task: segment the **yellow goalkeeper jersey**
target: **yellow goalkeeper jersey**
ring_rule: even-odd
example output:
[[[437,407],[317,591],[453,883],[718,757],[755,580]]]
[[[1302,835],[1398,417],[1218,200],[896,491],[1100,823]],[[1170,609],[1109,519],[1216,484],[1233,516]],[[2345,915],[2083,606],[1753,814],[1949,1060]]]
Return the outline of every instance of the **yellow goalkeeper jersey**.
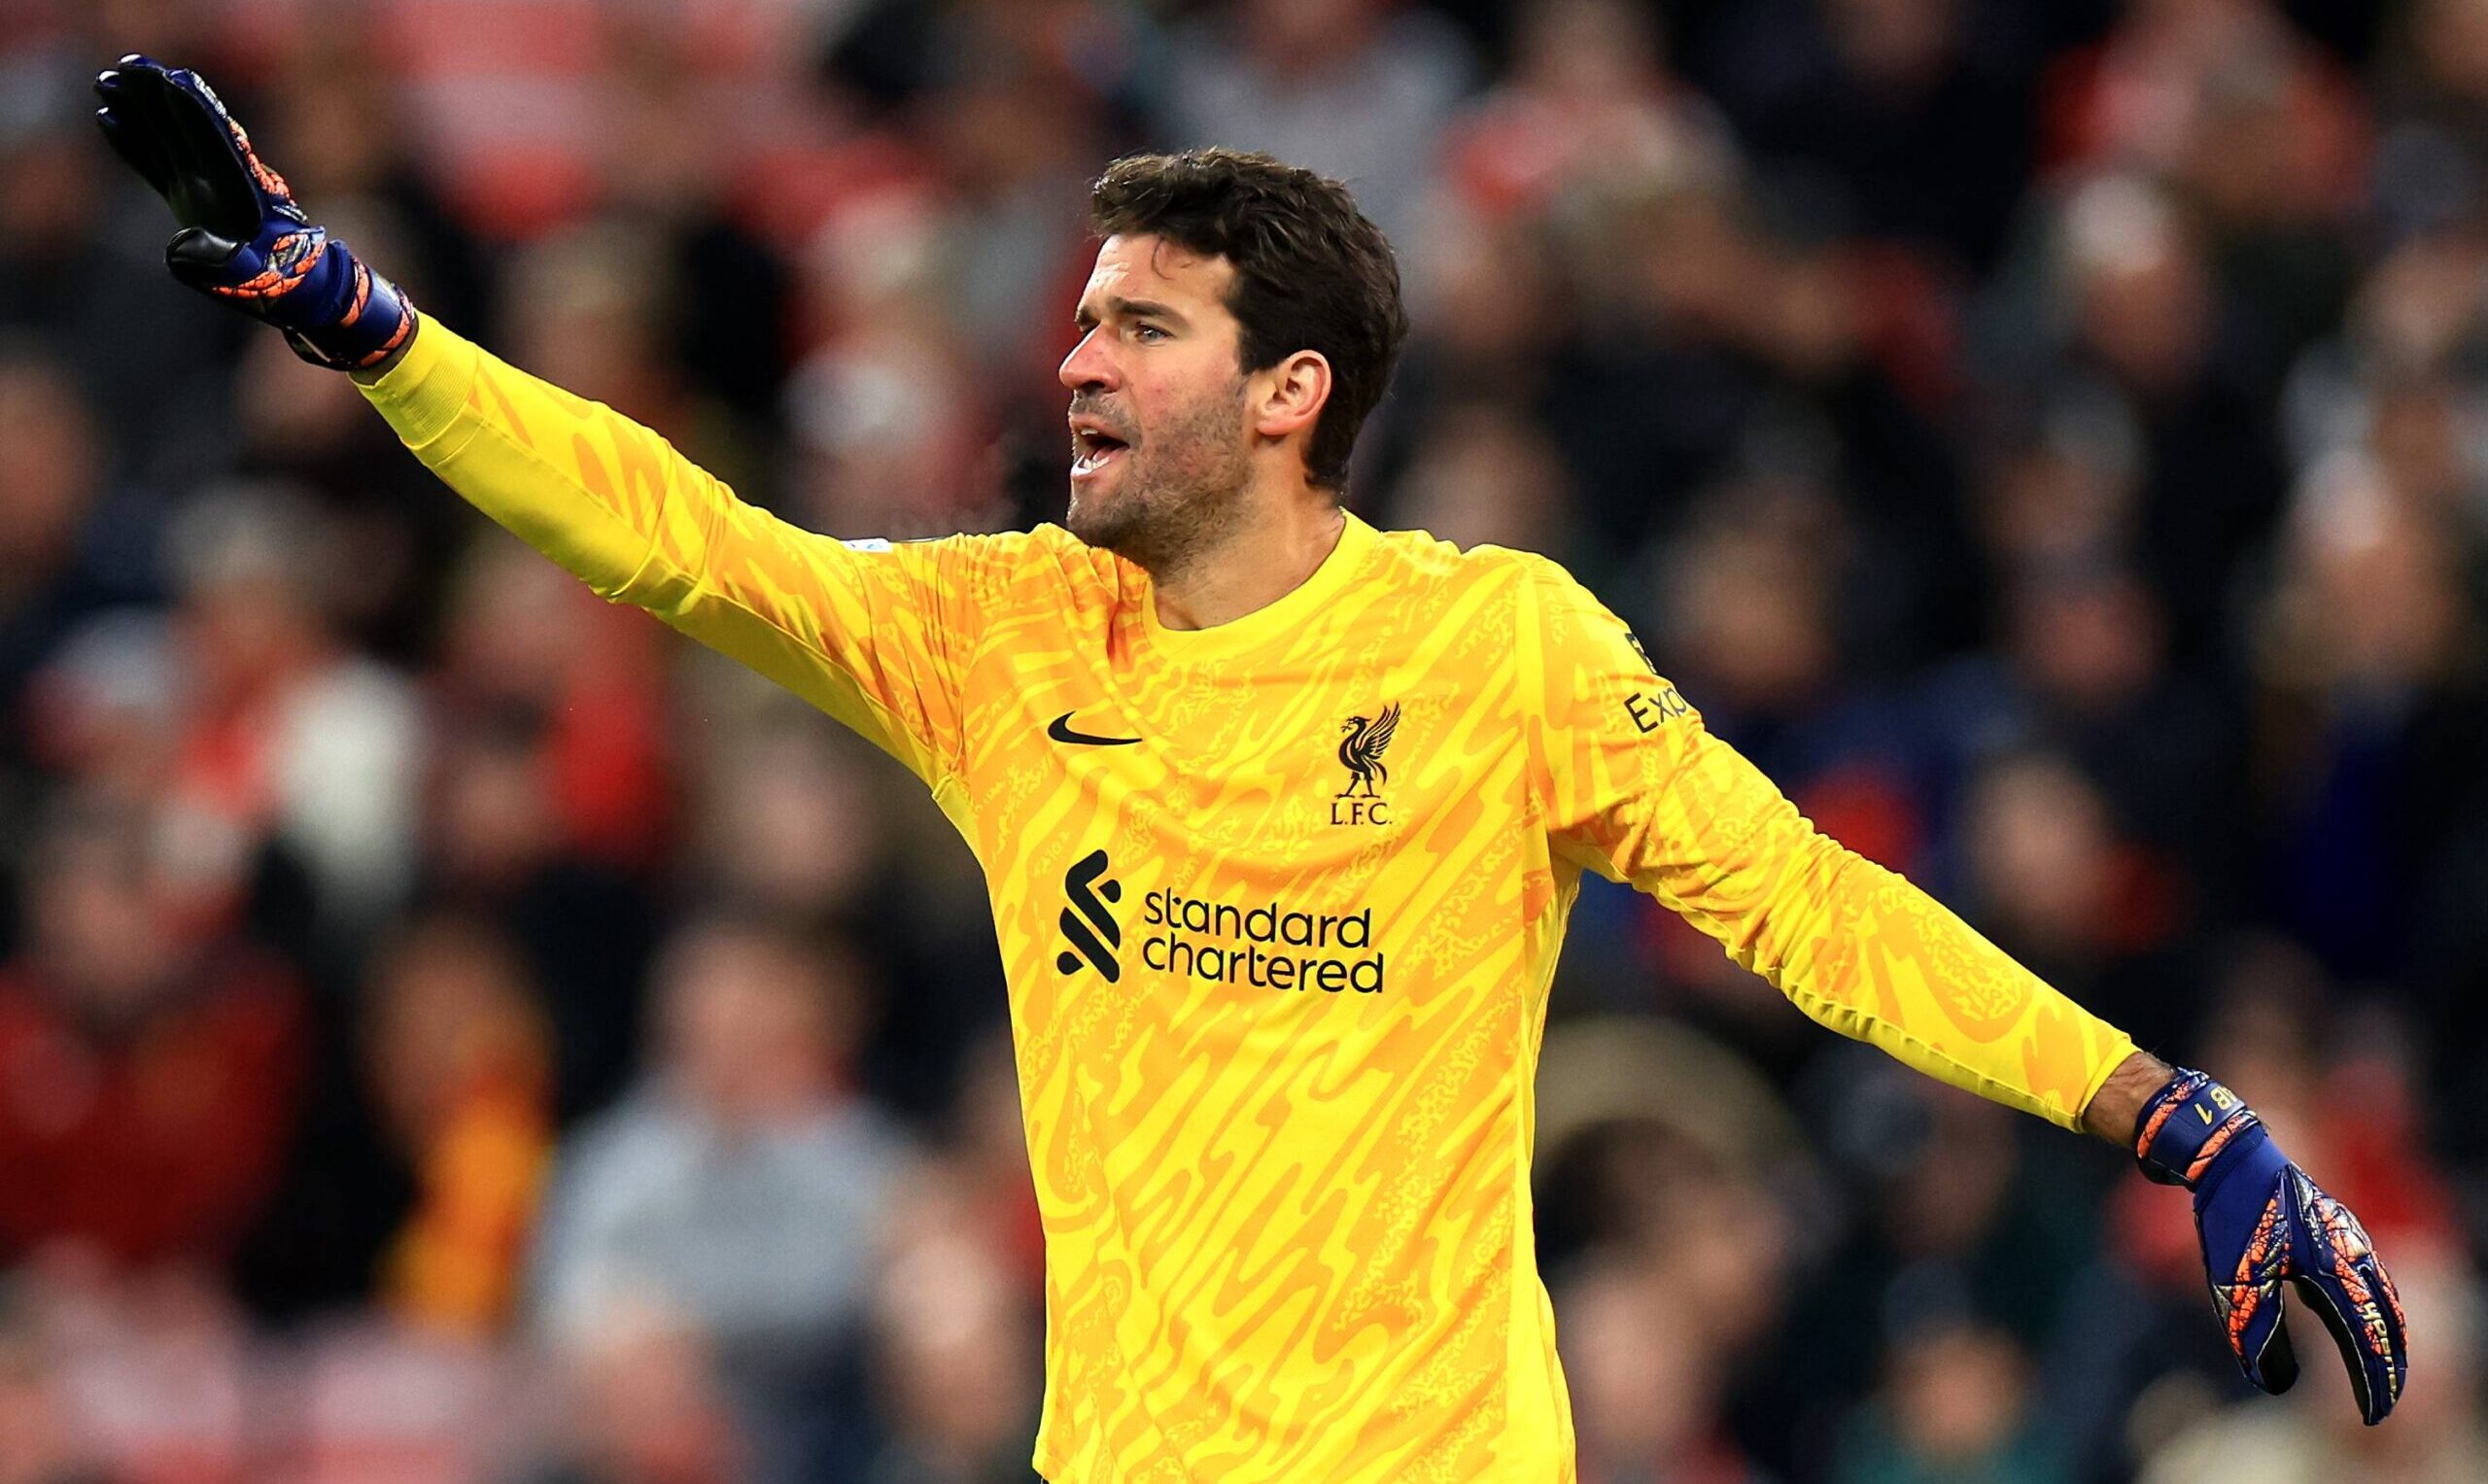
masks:
[[[1365,1484],[1572,1479],[1572,1422],[1532,1236],[1533,1080],[1551,978],[1582,871],[1632,882],[1685,915],[1816,1019],[1946,1081],[2069,1126],[2131,1042],[2055,992],[1907,882],[1823,837],[1653,669],[1627,628],[1549,560],[1347,522],[1341,540],[1307,582],[1256,613],[1202,631],[1162,628],[1146,572],[1057,529],[901,543],[812,535],[748,504],[639,425],[535,379],[428,320],[397,367],[357,380],[417,456],[455,490],[613,601],[632,603],[781,683],[891,753],[927,786],[984,866],[1007,976],[1027,1141],[1047,1240],[1046,1403],[1033,1463],[1057,1484]]]

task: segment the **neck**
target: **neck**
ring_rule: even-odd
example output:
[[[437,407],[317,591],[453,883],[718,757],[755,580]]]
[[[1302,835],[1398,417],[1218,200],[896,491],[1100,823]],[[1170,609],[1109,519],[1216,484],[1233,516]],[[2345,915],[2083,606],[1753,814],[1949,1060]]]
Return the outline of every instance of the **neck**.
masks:
[[[1158,620],[1168,630],[1194,630],[1209,628],[1247,615],[1278,600],[1307,580],[1335,547],[1345,528],[1345,510],[1327,500],[1291,499],[1254,519],[1239,523],[1222,541],[1197,553],[1177,570],[1152,573]]]

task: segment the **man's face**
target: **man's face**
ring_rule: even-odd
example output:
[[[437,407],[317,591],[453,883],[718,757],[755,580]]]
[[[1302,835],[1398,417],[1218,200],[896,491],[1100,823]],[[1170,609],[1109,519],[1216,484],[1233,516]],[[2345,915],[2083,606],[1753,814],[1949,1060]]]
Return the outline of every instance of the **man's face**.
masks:
[[[1233,270],[1225,258],[1203,258],[1154,234],[1107,238],[1075,313],[1081,338],[1058,369],[1061,382],[1073,393],[1069,410],[1073,450],[1066,527],[1083,540],[1160,570],[1210,545],[1238,516],[1253,443],[1245,408],[1246,378],[1239,368],[1239,327],[1224,300]]]

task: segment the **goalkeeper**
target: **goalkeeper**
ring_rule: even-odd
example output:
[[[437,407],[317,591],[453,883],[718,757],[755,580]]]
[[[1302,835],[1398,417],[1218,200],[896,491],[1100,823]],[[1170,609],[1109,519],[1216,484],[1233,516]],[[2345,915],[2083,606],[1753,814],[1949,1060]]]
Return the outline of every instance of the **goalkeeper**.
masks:
[[[2190,1188],[2216,1314],[2246,1378],[2278,1393],[2298,1373],[2284,1295],[2293,1291],[2334,1339],[2367,1423],[2395,1407],[2408,1370],[2401,1305],[2359,1223],[2286,1157],[2246,1104],[2204,1074],[2164,1065],[2049,987],[1907,882],[1820,835],[1660,676],[1622,623],[1544,558],[1371,529],[1337,501],[1358,426],[1379,398],[1406,326],[1390,249],[1337,184],[1261,156],[1211,151],[1118,160],[1091,191],[1100,248],[1067,361],[1070,498],[1062,528],[899,544],[810,535],[743,502],[643,428],[523,373],[432,321],[310,221],[197,76],[131,55],[98,78],[103,132],[174,210],[168,264],[181,281],[280,328],[298,355],[349,372],[418,458],[464,497],[588,582],[770,675],[888,751],[927,786],[985,869],[1007,978],[1031,1165],[1047,1236],[1047,1399],[1033,1462],[1050,1480],[1560,1480],[1573,1477],[1571,1418],[1536,1259],[1528,1179],[1537,1047],[1564,924],[1584,870],[1635,884],[1682,914],[1815,1019],[1948,1083],[2129,1148],[2149,1179]]]

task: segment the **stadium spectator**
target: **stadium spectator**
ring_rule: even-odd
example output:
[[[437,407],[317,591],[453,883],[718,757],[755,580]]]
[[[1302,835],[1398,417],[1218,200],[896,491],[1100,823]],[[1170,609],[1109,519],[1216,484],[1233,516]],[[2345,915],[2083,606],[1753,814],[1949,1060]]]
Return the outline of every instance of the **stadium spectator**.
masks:
[[[2138,447],[2137,496],[2130,534],[2135,560],[2153,584],[2169,617],[2172,651],[2181,663],[2200,662],[2249,546],[2277,512],[2282,476],[2271,395],[2281,370],[2239,316],[2246,312],[2221,286],[2206,234],[2164,182],[2131,175],[2104,175],[2085,181],[2066,195],[2055,219],[2051,258],[2059,284],[2047,313],[2070,331],[2056,362],[2036,372],[2043,394],[2091,401],[2119,438]]]
[[[351,952],[413,888],[423,733],[415,689],[403,675],[360,654],[333,635],[321,604],[321,582],[337,580],[315,512],[294,490],[246,483],[203,492],[190,501],[167,532],[167,561],[180,601],[175,619],[184,679],[181,726],[166,788],[207,855],[230,856],[196,873],[194,912],[221,911],[218,895],[248,889],[250,853],[264,841],[299,865],[309,897],[304,939],[282,945],[332,955]]]
[[[531,1484],[734,1484],[753,1477],[754,1452],[722,1387],[710,1342],[697,1328],[664,1314],[626,1304],[594,1317],[591,1329],[566,1339],[561,1434],[542,1467],[525,1476]]]
[[[223,917],[195,917],[167,816],[127,801],[74,795],[56,800],[26,849],[25,947],[0,973],[0,1243],[15,1260],[64,1253],[111,1270],[178,1265],[213,1272],[233,1255],[274,1182],[304,1077],[306,1004],[295,973],[263,951],[237,940]]]
[[[414,1172],[417,1201],[386,1256],[381,1292],[393,1308],[409,1320],[459,1334],[490,1336],[515,1307],[543,1177],[551,1162],[551,1052],[543,1018],[514,947],[471,923],[435,918],[412,924],[379,953],[363,1029],[364,1059],[387,1128]]]
[[[1560,1290],[1565,1372],[1577,1399],[1581,1484],[1763,1484],[1766,1477],[1742,1455],[1720,1418],[1729,1377],[1713,1366],[1698,1321],[1700,1294],[1680,1278],[1630,1260],[1609,1259]]]
[[[0,706],[20,697],[29,679],[83,621],[108,606],[149,598],[156,555],[141,535],[107,531],[107,524],[145,527],[132,511],[111,507],[105,444],[92,408],[45,342],[28,336],[0,345],[0,489],[9,493],[0,505]],[[15,707],[0,712],[0,755],[23,767],[40,718]]]
[[[833,329],[802,359],[786,388],[791,443],[785,505],[790,518],[820,531],[869,531],[889,539],[989,525],[1002,516],[1000,475],[986,450],[991,399],[970,344],[950,318],[943,269],[956,224],[937,190],[894,187],[851,205],[824,224],[806,251],[811,295]]]
[[[685,431],[718,473],[739,487],[758,489],[769,441],[778,434],[778,390],[790,366],[791,285],[786,265],[738,215],[739,158],[733,147],[731,118],[709,107],[709,91],[679,45],[655,40],[627,48],[605,89],[595,150],[604,220],[646,234],[661,260],[656,271],[668,292],[652,297],[660,360],[682,373]],[[547,345],[547,351],[568,354],[577,347]]]
[[[1526,8],[1514,17],[1510,73],[1477,99],[1455,128],[1444,166],[1446,181],[1464,207],[1489,221],[1562,211],[1580,197],[1635,189],[1637,184],[1708,163],[1714,169],[1733,147],[1722,121],[1704,96],[1670,75],[1658,19],[1644,10],[1614,0],[1562,0]],[[1469,232],[1482,224],[1463,223]]]
[[[294,1415],[266,1416],[256,1403],[259,1379],[252,1329],[214,1277],[195,1268],[164,1266],[142,1272],[111,1273],[68,1254],[24,1271],[34,1321],[74,1433],[103,1478],[113,1481],[198,1480],[202,1484],[244,1484],[261,1473],[275,1430],[294,1428]]]
[[[2125,1015],[2137,1036],[2174,1045],[2191,1031],[2199,1007],[2201,969],[2190,957],[2176,928],[2189,908],[2183,885],[2122,828],[2103,792],[2091,777],[2059,756],[2001,756],[1975,775],[1964,800],[1959,827],[1967,873],[1967,897],[1984,931],[2030,965],[2107,1014]]]
[[[1838,1484],[1946,1484],[1976,1479],[2000,1484],[2070,1484],[2073,1476],[2032,1398],[2029,1359],[2009,1335],[1993,1329],[1955,1323],[1903,1339],[1892,1349],[1882,1405],[1869,1408],[1859,1419],[1830,1477]]]
[[[2471,0],[2425,0],[2406,11],[2397,43],[2379,67],[2384,114],[2374,158],[2375,202],[2389,229],[2399,237],[2453,226],[2473,215],[2481,201],[2483,166],[2488,166],[2488,9]]]
[[[171,314],[180,287],[165,281],[158,245],[127,230],[151,203],[141,184],[97,173],[81,91],[65,84],[79,69],[65,52],[41,42],[8,59],[0,91],[10,102],[0,117],[0,325],[32,331],[72,367],[80,390],[115,434],[99,451],[110,460],[109,478],[169,493],[218,471],[231,452],[224,362],[239,342],[227,327]]]
[[[1424,181],[1437,163],[1455,110],[1473,83],[1474,67],[1463,36],[1425,7],[1391,0],[1231,0],[1176,31],[1170,72],[1159,99],[1159,127],[1173,147],[1214,143],[1268,153],[1352,183],[1365,212],[1395,240],[1401,240],[1415,224]]]
[[[62,1381],[19,1282],[0,1292],[0,1484],[105,1484],[105,1475],[94,1467],[91,1443],[84,1437],[65,1396]]]
[[[1019,1270],[1024,1259],[981,1208],[972,1171],[936,1170],[911,1188],[892,1218],[894,1258],[881,1273],[872,1304],[872,1357],[888,1431],[861,1476],[869,1484],[1025,1484],[1033,1478],[1025,1454],[1041,1402],[1041,1375],[1031,1360],[1042,1314],[1037,1294]]]
[[[2429,899],[2424,875],[2455,832],[2488,805],[2488,672],[2480,657],[2481,627],[2464,589],[2463,569],[2473,554],[2447,522],[2385,483],[2372,463],[2348,456],[2323,464],[2302,481],[2290,519],[2283,525],[2257,654],[2264,816],[2269,828],[2269,901],[2333,969],[2344,974],[2396,974],[2408,969],[2407,949],[2421,930],[2412,908]]]
[[[720,1377],[751,1427],[766,1478],[808,1478],[813,1453],[843,1435],[831,1383],[866,1303],[905,1147],[881,1116],[856,1099],[847,1079],[867,991],[855,962],[837,945],[722,917],[690,923],[669,943],[656,971],[657,1044],[653,1072],[628,1100],[580,1128],[565,1151],[540,1235],[535,1305],[544,1330],[558,1340],[594,1332],[604,1315],[639,1309],[669,1317],[713,1344]]]
[[[1572,545],[1569,485],[1558,449],[1530,419],[1504,404],[1480,400],[1447,405],[1422,433],[1422,451],[1395,491],[1395,501],[1414,527],[1465,546],[1482,543],[1515,545],[1541,538],[1550,549]]]
[[[868,783],[851,755],[811,715],[771,707],[743,724],[718,728],[713,752],[702,761],[695,811],[702,830],[690,852],[706,891],[789,920],[829,928],[863,916],[872,873],[885,851]]]
[[[1818,5],[1770,3],[1738,8],[1716,28],[1704,70],[1776,193],[1826,233],[1905,242],[1931,258],[1948,280],[1990,267],[2004,243],[2015,184],[2028,175],[2035,132],[2019,57],[1973,34],[1978,9],[1957,0],[1838,0]]]
[[[2160,599],[2118,554],[2123,543],[2104,540],[2076,549],[2033,555],[2010,566],[2002,583],[2001,654],[1958,664],[1941,675],[1929,698],[1942,719],[1931,729],[1955,772],[1964,772],[2007,749],[2060,749],[2100,790],[2120,832],[2149,849],[2168,891],[2166,911],[2148,936],[2165,936],[2200,908],[2200,892],[2225,886],[2237,862],[2220,824],[2243,811],[2244,800],[2235,784],[2242,742],[2218,692],[2196,674],[2171,666]],[[2125,744],[2138,734],[2155,739],[2148,750]]]

